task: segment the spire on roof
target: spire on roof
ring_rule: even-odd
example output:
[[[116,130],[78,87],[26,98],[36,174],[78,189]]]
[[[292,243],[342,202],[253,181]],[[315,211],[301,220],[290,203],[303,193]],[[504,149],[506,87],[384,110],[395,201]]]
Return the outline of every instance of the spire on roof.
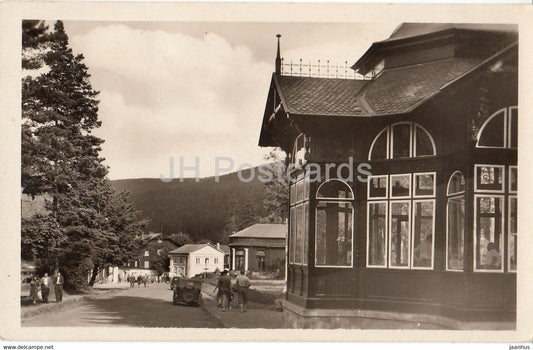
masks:
[[[276,35],[277,39],[277,54],[275,64],[275,73],[277,74],[281,74],[281,65],[280,46],[280,39],[281,35],[279,34]]]

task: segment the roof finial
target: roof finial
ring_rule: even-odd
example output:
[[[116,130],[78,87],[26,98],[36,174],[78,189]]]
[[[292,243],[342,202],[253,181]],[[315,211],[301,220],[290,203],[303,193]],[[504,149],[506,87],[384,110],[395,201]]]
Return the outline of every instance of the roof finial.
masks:
[[[276,35],[277,39],[277,54],[275,64],[275,72],[276,74],[280,74],[281,72],[281,65],[280,46],[280,39],[281,35],[279,34]]]

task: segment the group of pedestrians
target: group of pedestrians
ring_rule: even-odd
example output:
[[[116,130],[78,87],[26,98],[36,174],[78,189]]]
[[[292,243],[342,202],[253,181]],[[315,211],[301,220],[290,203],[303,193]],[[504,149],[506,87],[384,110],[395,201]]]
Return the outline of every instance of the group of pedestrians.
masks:
[[[30,297],[32,300],[33,304],[37,304],[39,291],[41,291],[41,298],[43,303],[48,303],[49,294],[51,289],[53,288],[55,293],[55,298],[56,302],[61,302],[63,297],[63,291],[64,279],[63,275],[58,271],[55,275],[49,276],[47,272],[40,278],[36,276],[33,277],[30,286]]]
[[[246,275],[245,271],[241,271],[233,284],[227,270],[222,271],[214,291],[218,290],[217,297],[217,302],[222,308],[223,313],[230,308],[230,302],[234,299],[233,292],[236,292],[238,297],[238,302],[242,312],[246,312],[246,308],[248,296],[248,292],[251,282]]]
[[[128,283],[129,281],[130,287],[130,288],[134,288],[136,283],[139,288],[143,283],[146,288],[148,283],[153,283],[155,279],[153,277],[151,278],[147,275],[140,275],[136,277],[135,275],[128,275],[127,278]]]

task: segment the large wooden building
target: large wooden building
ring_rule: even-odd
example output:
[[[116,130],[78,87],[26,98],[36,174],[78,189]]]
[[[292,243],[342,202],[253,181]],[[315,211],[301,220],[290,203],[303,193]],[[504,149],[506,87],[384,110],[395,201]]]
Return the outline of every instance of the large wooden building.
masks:
[[[365,327],[367,319],[382,320],[384,326],[401,321],[404,326],[435,324],[453,328],[514,328],[516,315],[517,220],[518,33],[514,25],[426,24],[413,23],[400,25],[388,39],[374,43],[352,67],[363,79],[337,79],[283,74],[279,47],[263,119],[259,145],[281,147],[287,154],[287,164],[291,170],[287,290],[284,314],[286,325],[292,327]]]

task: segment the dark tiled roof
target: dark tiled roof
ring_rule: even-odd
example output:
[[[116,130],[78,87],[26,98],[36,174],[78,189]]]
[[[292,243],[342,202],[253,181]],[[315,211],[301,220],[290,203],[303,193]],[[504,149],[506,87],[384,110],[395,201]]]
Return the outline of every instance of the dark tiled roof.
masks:
[[[398,114],[407,112],[411,110],[421,102],[430,97],[446,84],[464,74],[473,68],[482,61],[478,59],[451,59],[449,60],[423,64],[401,68],[391,69],[386,69],[370,84],[364,95],[365,100],[377,115],[394,114]]]
[[[386,42],[403,39],[429,34],[451,29],[484,31],[495,32],[517,32],[517,26],[513,24],[507,24],[465,23],[403,23],[393,32],[389,38],[379,42]]]
[[[287,224],[256,224],[251,226],[229,236],[230,237],[235,237],[258,238],[278,238],[285,239],[287,232]]]
[[[439,91],[441,87],[463,75],[480,63],[481,59],[449,59],[447,60],[421,64],[399,68],[385,69],[375,80],[356,80],[282,76],[276,76],[278,88],[288,112],[293,114],[331,116],[370,116],[406,113]]]
[[[364,107],[359,104],[356,97],[368,81],[344,79],[318,78],[285,76],[275,75],[276,82],[287,112],[297,114],[329,115],[342,116],[361,116],[365,115]]]

